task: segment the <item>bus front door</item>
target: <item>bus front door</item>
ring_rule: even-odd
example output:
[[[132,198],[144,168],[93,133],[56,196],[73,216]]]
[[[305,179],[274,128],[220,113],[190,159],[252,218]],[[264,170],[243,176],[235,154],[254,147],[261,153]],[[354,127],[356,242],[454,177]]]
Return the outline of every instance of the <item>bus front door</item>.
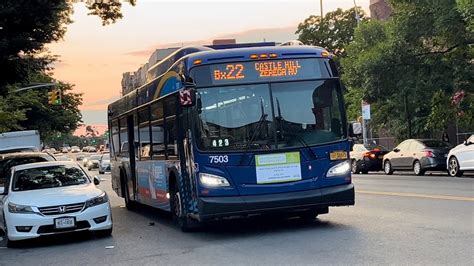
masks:
[[[136,194],[137,189],[136,174],[136,154],[135,133],[134,131],[135,119],[134,115],[130,115],[127,117],[128,139],[129,160],[130,168],[130,176],[132,183],[133,191],[130,192],[130,197],[133,201],[137,199]]]

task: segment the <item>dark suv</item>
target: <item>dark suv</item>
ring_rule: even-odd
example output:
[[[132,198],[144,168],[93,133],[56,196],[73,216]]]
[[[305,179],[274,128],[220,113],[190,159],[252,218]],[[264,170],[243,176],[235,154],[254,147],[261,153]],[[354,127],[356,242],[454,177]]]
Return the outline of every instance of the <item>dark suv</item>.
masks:
[[[384,147],[379,145],[371,144],[355,144],[352,149],[350,153],[351,163],[351,170],[354,175],[359,173],[366,174],[370,171],[379,171],[383,169],[382,164],[382,160],[384,156],[389,151]]]

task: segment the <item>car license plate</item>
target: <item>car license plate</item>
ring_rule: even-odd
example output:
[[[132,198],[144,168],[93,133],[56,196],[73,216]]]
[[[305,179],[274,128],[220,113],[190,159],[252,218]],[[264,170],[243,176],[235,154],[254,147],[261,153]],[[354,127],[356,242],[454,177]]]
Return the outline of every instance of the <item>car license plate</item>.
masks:
[[[348,155],[347,157],[347,152],[345,151],[335,151],[330,153],[330,160],[338,160],[347,159]]]
[[[55,228],[57,229],[61,229],[74,228],[75,226],[75,218],[71,217],[68,217],[64,218],[59,218],[55,219]]]

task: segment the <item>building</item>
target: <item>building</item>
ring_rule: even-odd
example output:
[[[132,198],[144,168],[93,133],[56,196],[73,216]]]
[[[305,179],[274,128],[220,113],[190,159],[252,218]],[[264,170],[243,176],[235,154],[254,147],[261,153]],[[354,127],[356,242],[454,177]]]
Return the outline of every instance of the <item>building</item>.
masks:
[[[390,16],[392,12],[392,10],[389,4],[388,5],[388,0],[370,0],[370,4],[369,6],[371,18],[379,20],[387,20]]]
[[[148,74],[148,70],[162,60],[180,48],[174,47],[176,48],[157,49],[153,52],[148,61],[148,62],[141,66],[137,71],[133,72],[127,72],[123,73],[122,82],[122,96],[127,94],[136,88],[137,88],[146,83]]]

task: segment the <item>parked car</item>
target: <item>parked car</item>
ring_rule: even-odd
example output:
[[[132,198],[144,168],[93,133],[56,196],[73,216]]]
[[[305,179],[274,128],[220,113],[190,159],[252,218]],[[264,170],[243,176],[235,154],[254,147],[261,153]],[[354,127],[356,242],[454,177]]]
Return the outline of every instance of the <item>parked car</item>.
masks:
[[[112,221],[110,205],[107,194],[96,186],[100,182],[98,178],[91,179],[87,174],[76,162],[44,162],[22,165],[13,167],[6,186],[0,186],[0,225],[4,232],[8,247],[12,246],[16,241],[34,238],[46,235],[88,230],[107,235],[112,233]]]
[[[69,151],[67,147],[63,147],[62,149],[61,147],[61,152],[64,153],[68,153]]]
[[[90,170],[94,169],[99,168],[99,160],[101,159],[101,155],[97,154],[93,154],[89,159],[87,163],[87,167],[89,171]]]
[[[109,172],[111,171],[110,158],[110,154],[102,154],[102,155],[99,161],[99,174],[104,174],[105,172]]]
[[[51,155],[47,153],[39,152],[18,152],[16,153],[12,153],[0,155],[0,184],[3,184],[8,173],[12,167],[18,165],[31,163],[38,162],[55,161],[56,159]]]
[[[77,154],[76,157],[75,156],[77,162],[83,162],[81,161],[85,158],[85,154],[81,153],[79,154]]]
[[[81,149],[77,146],[72,146],[71,149],[71,153],[77,153],[81,151]]]
[[[85,146],[87,147],[83,147],[82,152],[88,152],[90,153],[95,152],[98,150],[93,146]]]
[[[82,165],[85,167],[89,166],[87,165],[89,160],[91,156],[90,154],[84,154],[84,156],[82,160]]]
[[[350,154],[351,162],[351,169],[353,174],[361,173],[366,174],[370,171],[381,171],[383,168],[383,156],[389,152],[385,147],[379,145],[369,144],[355,144]]]
[[[21,152],[39,152],[39,150],[37,147],[31,146],[19,146],[17,147],[10,147],[2,149],[0,149],[0,154],[14,153]]]
[[[451,149],[447,157],[448,172],[450,176],[457,177],[462,176],[464,171],[474,171],[474,135],[471,135],[464,143],[457,146]]]
[[[57,161],[72,161],[74,160],[70,157],[66,155],[61,154],[57,154],[53,156],[55,157]]]
[[[399,144],[394,150],[386,154],[383,159],[384,165],[384,172],[389,175],[393,173],[396,170],[412,170],[417,175],[422,175],[428,170],[446,171],[446,159],[451,146],[449,143],[443,141],[432,139],[408,139]]]

